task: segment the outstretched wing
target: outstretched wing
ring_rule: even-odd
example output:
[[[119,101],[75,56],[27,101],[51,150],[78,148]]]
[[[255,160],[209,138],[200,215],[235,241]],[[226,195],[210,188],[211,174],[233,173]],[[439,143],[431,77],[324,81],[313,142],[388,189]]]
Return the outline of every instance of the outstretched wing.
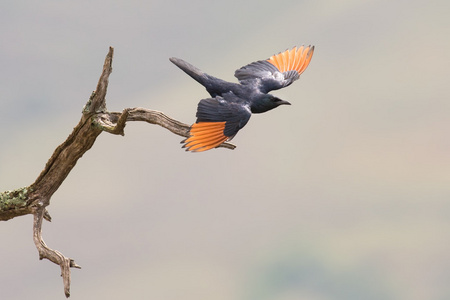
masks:
[[[302,46],[298,48],[296,47],[273,56],[266,60],[257,61],[236,70],[235,77],[237,77],[241,84],[250,84],[257,85],[263,93],[282,88],[287,86],[298,79],[308,66],[311,60],[314,50],[314,46]]]
[[[214,98],[209,98],[201,100],[198,105],[197,114],[197,122],[191,126],[188,138],[182,141],[183,147],[188,151],[199,152],[215,148],[224,142],[233,138],[241,128],[245,126],[251,116],[251,112],[248,105],[233,94],[228,93],[223,95],[223,97],[218,96]]]

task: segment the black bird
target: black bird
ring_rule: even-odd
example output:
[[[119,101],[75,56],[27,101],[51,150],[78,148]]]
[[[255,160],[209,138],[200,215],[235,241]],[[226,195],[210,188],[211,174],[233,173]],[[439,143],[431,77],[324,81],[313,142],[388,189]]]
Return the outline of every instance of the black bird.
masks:
[[[267,93],[272,90],[276,90],[288,86],[297,80],[310,63],[314,50],[314,46],[300,46],[273,56],[266,60],[257,61],[247,65],[235,71],[235,76],[239,80],[239,84],[225,81],[207,74],[190,64],[178,58],[170,58],[171,61],[194,79],[204,86],[211,96],[199,102],[196,115],[197,119],[196,123],[192,125],[189,132],[190,136],[182,142],[187,151],[199,152],[215,148],[224,142],[233,138],[247,123],[252,113],[263,113],[284,104],[291,105],[287,102]]]

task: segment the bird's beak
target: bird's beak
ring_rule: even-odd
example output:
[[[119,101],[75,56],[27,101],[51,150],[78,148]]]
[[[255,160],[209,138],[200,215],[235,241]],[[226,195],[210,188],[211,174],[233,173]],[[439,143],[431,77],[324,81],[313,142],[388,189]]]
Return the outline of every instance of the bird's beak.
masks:
[[[283,100],[282,99],[279,103],[279,105],[291,105],[291,103],[287,101]]]

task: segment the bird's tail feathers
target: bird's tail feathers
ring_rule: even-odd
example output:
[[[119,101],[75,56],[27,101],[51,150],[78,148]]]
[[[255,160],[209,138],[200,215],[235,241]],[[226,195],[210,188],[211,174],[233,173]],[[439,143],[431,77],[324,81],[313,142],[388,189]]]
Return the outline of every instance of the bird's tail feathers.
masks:
[[[185,61],[181,59],[173,57],[171,57],[170,60],[173,63],[198,82],[203,85],[205,85],[209,75],[208,75],[199,69]]]

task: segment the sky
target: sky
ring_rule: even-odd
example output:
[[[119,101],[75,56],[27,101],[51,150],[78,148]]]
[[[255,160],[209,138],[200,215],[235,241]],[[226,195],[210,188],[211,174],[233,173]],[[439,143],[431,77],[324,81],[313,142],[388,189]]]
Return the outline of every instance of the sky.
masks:
[[[57,146],[63,142],[81,117],[81,110],[96,86],[109,45],[116,49],[107,97],[108,111],[120,111],[131,106],[158,110],[185,123],[194,123],[198,100],[208,97],[206,90],[171,63],[169,57],[180,57],[210,74],[232,82],[235,69],[298,45],[316,45],[311,63],[298,82],[273,94],[293,104],[253,117],[234,139],[235,151],[221,148],[201,153],[186,153],[180,146],[181,137],[148,123],[128,122],[124,137],[103,133],[80,160],[51,200],[48,210],[54,220],[43,224],[43,237],[48,246],[74,259],[83,269],[72,269],[71,299],[99,299],[332,300],[375,299],[442,300],[450,298],[450,150],[449,129],[450,28],[449,1],[354,1],[203,1],[4,1],[0,6],[0,192],[32,184]],[[28,215],[0,223],[0,288],[3,299],[65,299],[59,266],[40,260],[32,239],[32,215]]]

